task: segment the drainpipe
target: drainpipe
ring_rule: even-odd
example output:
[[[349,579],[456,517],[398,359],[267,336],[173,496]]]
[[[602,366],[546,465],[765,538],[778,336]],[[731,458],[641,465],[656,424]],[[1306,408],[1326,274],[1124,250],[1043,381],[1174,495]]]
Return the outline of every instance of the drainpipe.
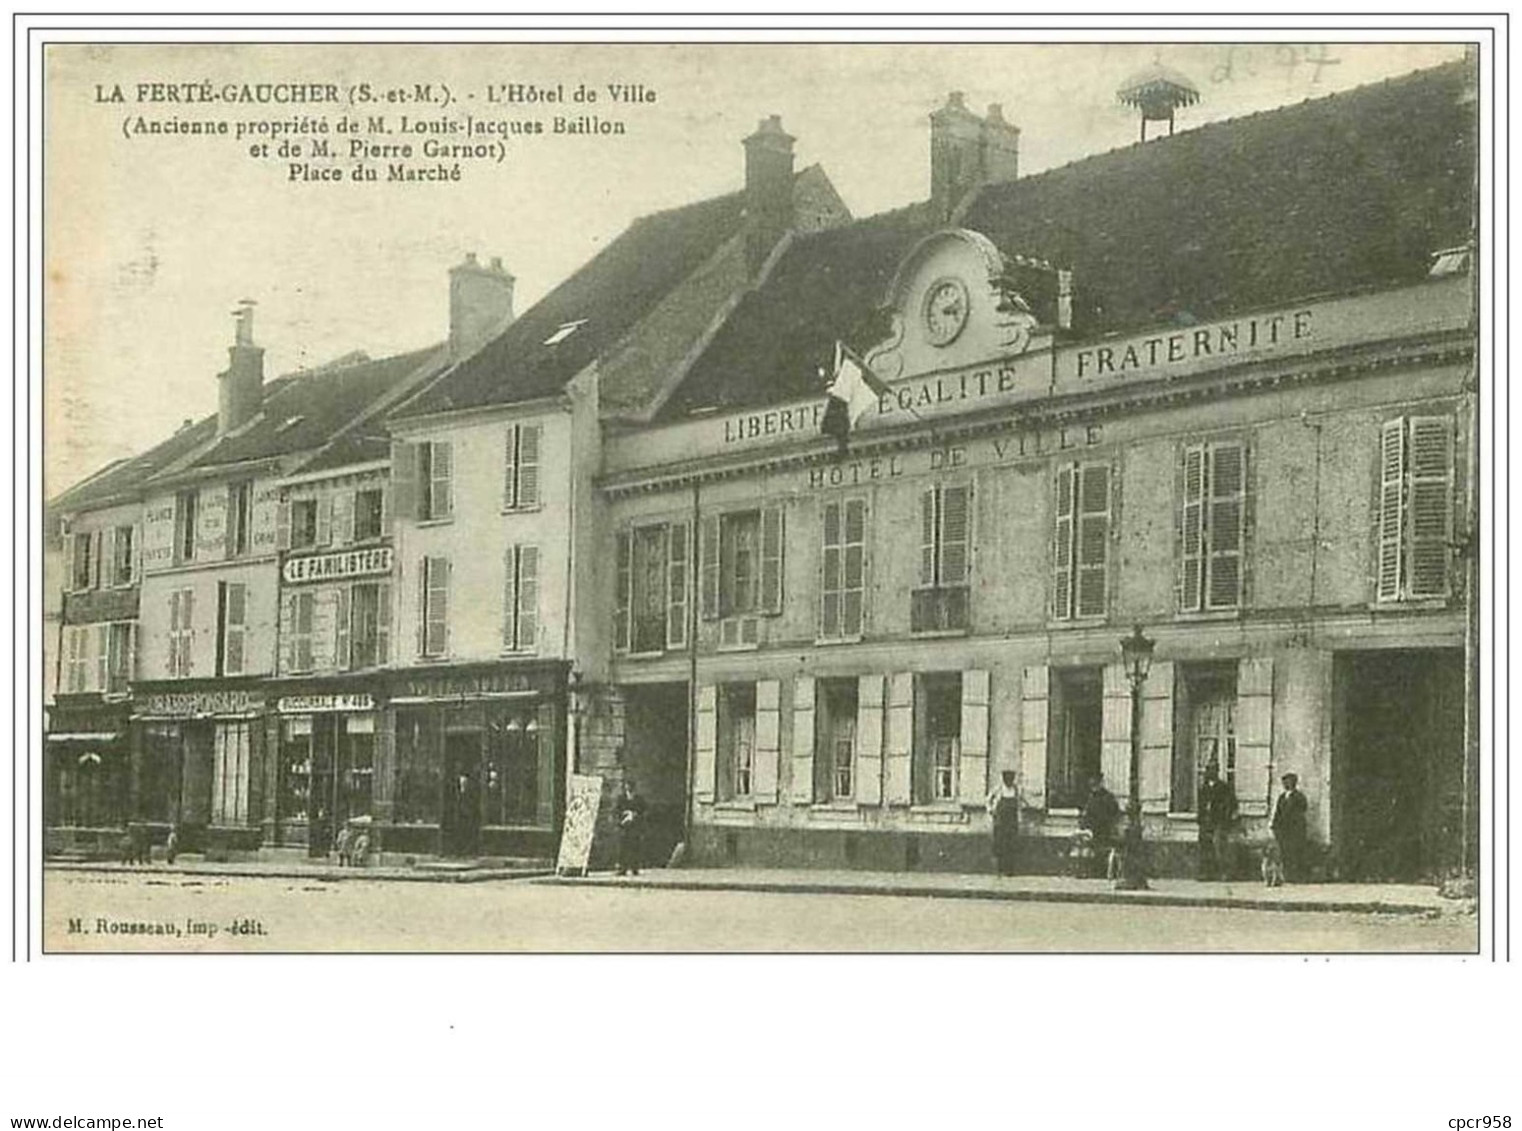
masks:
[[[698,663],[697,658],[698,606],[701,599],[702,581],[700,571],[699,539],[701,535],[700,482],[695,478],[693,483],[692,504],[692,534],[689,540],[689,588],[687,641],[689,654],[689,728],[686,760],[683,837],[691,854],[694,810]]]

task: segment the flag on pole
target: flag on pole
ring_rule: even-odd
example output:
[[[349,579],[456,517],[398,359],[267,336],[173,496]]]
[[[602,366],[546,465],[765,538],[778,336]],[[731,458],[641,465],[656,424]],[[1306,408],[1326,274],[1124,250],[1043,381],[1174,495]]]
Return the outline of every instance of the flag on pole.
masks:
[[[847,436],[863,414],[876,405],[880,396],[889,392],[888,385],[878,377],[851,351],[837,341],[833,380],[828,391],[829,400],[821,425],[821,431],[844,444]]]

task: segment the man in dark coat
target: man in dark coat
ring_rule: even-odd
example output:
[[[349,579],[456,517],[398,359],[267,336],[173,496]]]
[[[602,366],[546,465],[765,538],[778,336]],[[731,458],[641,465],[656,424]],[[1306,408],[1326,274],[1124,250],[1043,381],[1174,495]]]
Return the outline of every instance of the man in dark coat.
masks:
[[[1012,771],[1006,770],[1001,773],[1001,784],[991,792],[987,801],[987,809],[992,819],[994,856],[999,875],[1010,876],[1015,875],[1018,850],[1019,797],[1016,785],[1016,774]]]
[[[644,816],[646,807],[644,799],[638,795],[634,779],[626,777],[614,806],[614,818],[618,834],[617,863],[618,875],[631,873],[638,876],[641,860],[641,846]]]
[[[1198,844],[1199,850],[1198,877],[1202,880],[1230,879],[1231,866],[1230,855],[1231,842],[1230,836],[1237,817],[1238,801],[1231,784],[1220,778],[1218,764],[1213,760],[1207,765],[1203,781],[1200,785],[1197,802]]]
[[[1305,795],[1298,790],[1298,776],[1291,771],[1282,776],[1283,791],[1277,799],[1271,822],[1271,830],[1278,848],[1286,882],[1304,882],[1307,839],[1307,813],[1308,805]]]
[[[1090,793],[1079,819],[1080,828],[1088,830],[1092,836],[1092,856],[1089,863],[1091,874],[1104,876],[1110,852],[1117,846],[1116,831],[1122,811],[1114,795],[1104,786],[1102,776],[1096,774],[1092,779]]]

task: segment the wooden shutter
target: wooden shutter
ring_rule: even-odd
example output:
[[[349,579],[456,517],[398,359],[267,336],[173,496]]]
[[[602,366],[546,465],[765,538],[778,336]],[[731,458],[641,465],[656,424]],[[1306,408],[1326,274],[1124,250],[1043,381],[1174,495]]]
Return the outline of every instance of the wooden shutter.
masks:
[[[333,615],[334,619],[334,666],[340,670],[348,670],[352,665],[352,630],[351,621],[352,607],[351,592],[348,586],[339,586],[334,589]]]
[[[842,635],[843,613],[843,541],[842,504],[837,501],[828,501],[822,508],[821,584],[820,635],[824,638],[836,638]]]
[[[104,537],[104,531],[96,531],[92,537],[92,551],[90,581],[90,588],[98,590],[102,587],[102,579],[103,575],[102,564]]]
[[[1239,443],[1211,445],[1208,482],[1209,514],[1207,521],[1208,533],[1208,586],[1205,594],[1207,606],[1212,609],[1234,609],[1240,606],[1242,593],[1247,475],[1245,447]]]
[[[909,805],[912,801],[912,770],[914,738],[914,677],[912,673],[894,673],[889,679],[884,776],[884,801],[890,805]]]
[[[276,512],[276,551],[285,552],[291,550],[292,510],[292,504],[290,498],[283,498],[278,501]]]
[[[939,525],[939,492],[932,488],[921,493],[921,552],[920,583],[921,587],[934,587],[938,584],[937,565],[937,533]]]
[[[379,666],[389,663],[392,619],[392,588],[389,582],[378,583],[377,610],[377,631],[376,661]]]
[[[688,576],[690,568],[689,525],[684,522],[673,522],[668,526],[667,569],[667,625],[666,640],[668,648],[681,648],[686,646],[689,596]]]
[[[1407,595],[1414,598],[1439,598],[1448,596],[1449,565],[1453,533],[1453,428],[1451,419],[1443,417],[1419,417],[1410,419],[1408,457],[1409,465]]]
[[[1076,605],[1076,615],[1080,617],[1103,617],[1107,608],[1107,568],[1110,531],[1111,468],[1107,463],[1085,465],[1081,468],[1077,496],[1078,503]]]
[[[429,560],[426,556],[419,560],[417,587],[415,637],[415,654],[420,657],[425,656],[428,613],[428,582]]]
[[[883,794],[884,744],[884,677],[878,673],[858,677],[858,706],[857,710],[855,795],[858,804],[876,806],[882,803]]]
[[[63,537],[64,561],[63,560],[64,580],[62,588],[64,592],[72,592],[76,590],[75,578],[76,534],[66,533]]]
[[[844,509],[844,525],[843,536],[844,550],[841,627],[843,635],[850,637],[860,636],[864,632],[867,564],[866,557],[866,501],[859,499],[847,500]]]
[[[224,673],[228,675],[242,675],[245,669],[246,663],[247,586],[242,583],[229,583],[225,589],[226,601],[224,615]]]
[[[192,674],[194,663],[194,589],[187,588],[182,590],[181,601],[182,643],[182,660],[183,674],[187,676]]]
[[[540,501],[540,468],[541,426],[537,424],[527,424],[518,426],[517,479],[516,507],[529,508],[538,506]]]
[[[113,586],[117,583],[115,567],[115,560],[116,532],[114,527],[109,527],[102,531],[102,562],[100,574],[103,586]]]
[[[971,486],[961,485],[941,488],[939,586],[961,586],[968,584],[970,573],[971,530]]]
[[[1235,712],[1236,752],[1235,786],[1241,813],[1248,816],[1262,816],[1268,813],[1268,800],[1272,793],[1273,664],[1271,657],[1243,658],[1239,664],[1236,708]]]
[[[539,562],[539,551],[537,546],[519,546],[518,551],[518,577],[517,632],[516,647],[521,650],[533,650],[537,647],[539,600],[538,570]]]
[[[1020,726],[1021,792],[1026,805],[1044,810],[1046,806],[1047,752],[1050,669],[1043,664],[1023,668]]]
[[[1404,450],[1405,420],[1401,418],[1384,422],[1381,434],[1379,505],[1378,509],[1377,570],[1376,592],[1378,601],[1397,600],[1402,593],[1402,536],[1404,512],[1403,492],[1405,459]]]
[[[227,487],[226,491],[223,556],[230,559],[236,556],[237,502],[240,488],[238,484],[232,484]]]
[[[703,517],[700,545],[701,559],[701,610],[703,618],[710,620],[717,619],[719,615],[720,543],[720,521],[718,515]]]
[[[394,519],[393,511],[392,490],[387,486],[383,485],[380,490],[381,504],[381,534],[387,536],[391,535]]]
[[[96,646],[95,669],[95,685],[94,690],[104,693],[108,688],[109,670],[109,624],[102,623],[96,626],[94,635]]]
[[[632,531],[622,530],[616,533],[616,583],[615,606],[615,648],[627,650],[631,647],[632,569]]]
[[[508,545],[504,555],[504,580],[502,606],[502,648],[511,651],[517,647],[517,637],[516,624],[518,612],[518,546]]]
[[[717,735],[716,686],[709,684],[698,685],[697,694],[696,731],[694,746],[694,778],[693,789],[695,800],[702,802],[712,802],[715,796]]]
[[[807,805],[814,801],[814,764],[816,737],[816,682],[812,676],[800,676],[794,678],[790,764],[790,799],[794,804]]]
[[[390,475],[391,479],[391,501],[393,517],[414,521],[418,516],[419,483],[418,479],[419,445],[394,440],[392,447]]]
[[[316,545],[325,546],[331,545],[333,537],[334,500],[331,494],[320,497],[316,502]]]
[[[1205,445],[1194,445],[1186,448],[1183,455],[1179,547],[1180,577],[1178,602],[1180,610],[1188,612],[1201,611],[1204,587],[1203,578],[1205,557],[1204,544]]]
[[[295,669],[294,640],[296,629],[295,594],[286,594],[282,602],[281,628],[279,650],[279,665],[282,673],[289,673]]]
[[[774,803],[778,800],[780,744],[780,680],[763,680],[756,683],[756,730],[752,797],[757,801]]]
[[[1131,721],[1130,687],[1122,664],[1117,662],[1106,666],[1103,673],[1102,730],[1102,750],[1101,767],[1106,787],[1120,799],[1129,796],[1129,780]]]
[[[1073,567],[1076,464],[1066,463],[1058,466],[1054,491],[1053,606],[1053,619],[1064,620],[1073,616]]]
[[[431,519],[443,519],[452,516],[452,444],[448,441],[434,441],[429,444],[430,449],[427,517]]]
[[[958,796],[963,805],[982,806],[988,795],[988,779],[990,676],[987,670],[970,670],[962,672],[960,722],[960,752],[958,770]]]
[[[519,425],[509,423],[506,428],[505,435],[503,489],[503,498],[502,505],[504,509],[512,509],[518,505],[518,443]]]
[[[761,515],[761,587],[760,594],[761,612],[774,615],[782,612],[784,547],[785,541],[784,514],[781,506],[763,508]]]
[[[352,543],[355,539],[356,499],[356,492],[352,490],[340,490],[332,498],[333,542],[340,545]]]
[[[1175,670],[1172,661],[1155,661],[1151,666],[1148,678],[1143,688],[1140,782],[1141,799],[1144,812],[1166,813],[1169,808],[1171,785],[1174,727],[1174,692]]]

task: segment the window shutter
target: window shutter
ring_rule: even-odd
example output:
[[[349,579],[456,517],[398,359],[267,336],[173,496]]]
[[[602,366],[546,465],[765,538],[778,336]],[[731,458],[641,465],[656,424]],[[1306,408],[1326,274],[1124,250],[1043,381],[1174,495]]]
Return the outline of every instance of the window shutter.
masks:
[[[616,535],[616,585],[615,608],[615,647],[624,650],[631,648],[632,566],[632,530],[621,530]]]
[[[287,498],[281,498],[277,504],[276,521],[276,545],[277,551],[283,552],[291,550],[291,501]]]
[[[1246,490],[1246,450],[1240,443],[1213,445],[1210,450],[1210,467],[1208,481],[1210,508],[1208,522],[1209,558],[1207,604],[1210,609],[1236,609],[1241,602]]]
[[[701,555],[702,616],[709,620],[717,619],[719,615],[720,537],[719,516],[707,516],[702,520]]]
[[[937,571],[938,490],[931,489],[923,492],[921,498],[921,554],[920,585],[926,587],[931,587],[937,585]]]
[[[863,634],[865,626],[866,575],[866,501],[858,499],[847,501],[844,508],[844,566],[841,626],[844,635],[854,637]]]
[[[752,796],[756,801],[775,803],[778,799],[780,744],[780,680],[763,680],[756,683],[756,732]]]
[[[235,557],[237,552],[236,543],[236,533],[237,523],[236,519],[239,485],[233,484],[226,489],[223,557],[229,559]]]
[[[517,473],[518,459],[518,425],[509,423],[505,428],[503,491],[502,505],[504,509],[512,509],[518,505]]]
[[[960,586],[968,583],[970,572],[970,559],[971,521],[970,504],[971,488],[966,485],[944,487],[941,491],[941,532],[939,584],[943,586]]]
[[[684,522],[673,522],[668,528],[667,581],[667,647],[672,648],[683,648],[687,642],[688,602],[688,575],[690,567],[689,526]]]
[[[912,673],[893,673],[889,680],[889,690],[884,778],[884,801],[890,805],[906,805],[912,802],[912,774],[914,723],[914,677]]]
[[[843,613],[842,508],[840,502],[826,502],[822,509],[821,584],[820,635],[825,638],[835,638],[842,635]]]
[[[519,546],[518,551],[518,591],[516,647],[521,650],[533,650],[537,647],[539,601],[538,578],[538,546]]]
[[[182,591],[181,606],[182,636],[182,658],[183,674],[189,676],[193,670],[195,632],[194,627],[194,590],[188,588]]]
[[[226,601],[224,617],[224,673],[228,675],[240,675],[244,673],[245,659],[247,609],[247,586],[241,583],[229,583],[226,588]]]
[[[419,485],[418,481],[419,445],[394,440],[392,445],[390,473],[392,516],[406,520],[415,520],[418,516]]]
[[[1183,457],[1180,527],[1180,570],[1179,607],[1182,612],[1201,611],[1203,594],[1204,550],[1203,542],[1205,475],[1205,446],[1196,444],[1185,449]]]
[[[339,586],[334,591],[334,666],[340,670],[348,670],[352,664],[351,641],[351,596],[348,586]]]
[[[856,754],[855,797],[859,805],[877,806],[882,803],[883,793],[884,743],[884,677],[879,674],[869,674],[858,677],[858,702],[856,736],[857,744]]]
[[[352,543],[355,538],[356,492],[351,490],[341,490],[332,499],[333,535],[334,544],[342,545]]]
[[[382,485],[381,490],[381,534],[389,536],[392,532],[394,517],[392,492],[389,487]]]
[[[429,616],[429,594],[428,587],[429,559],[425,557],[419,559],[419,568],[417,586],[415,652],[420,658],[426,654],[427,632],[427,624]]]
[[[540,501],[540,452],[541,426],[537,424],[526,424],[518,427],[517,480],[516,506],[523,508],[538,506]]]
[[[518,585],[518,546],[508,545],[504,555],[504,579],[502,609],[502,648],[511,651],[517,647]]]
[[[282,602],[280,641],[279,642],[279,666],[283,674],[294,670],[294,639],[296,627],[295,594],[286,594]]]
[[[1409,550],[1407,570],[1408,595],[1414,598],[1439,598],[1448,596],[1450,547],[1453,537],[1453,422],[1444,416],[1410,419],[1409,451],[1410,485],[1408,500]]]
[[[990,673],[985,670],[969,670],[962,673],[960,724],[960,759],[958,769],[958,797],[964,805],[980,806],[985,803],[988,793],[988,780]]]
[[[1119,798],[1127,798],[1129,794],[1129,780],[1131,720],[1130,686],[1122,664],[1114,663],[1104,667],[1103,678],[1101,767],[1106,787]]]
[[[1140,792],[1143,811],[1153,813],[1168,813],[1170,799],[1174,729],[1174,664],[1170,661],[1154,661],[1143,688],[1140,781]]]
[[[101,588],[103,574],[102,563],[102,554],[104,538],[104,531],[96,531],[92,538],[92,555],[91,564],[90,587],[97,590]]]
[[[1272,789],[1273,661],[1271,657],[1243,658],[1239,664],[1235,718],[1236,740],[1236,763],[1235,786],[1241,813],[1246,816],[1263,816],[1268,814],[1268,803]]]
[[[1073,572],[1073,533],[1075,464],[1059,464],[1056,475],[1053,564],[1053,619],[1063,620],[1070,619],[1073,614],[1072,590]]]
[[[167,651],[166,668],[168,676],[172,678],[179,675],[179,659],[180,639],[179,635],[180,619],[180,590],[174,590],[169,593],[169,631],[167,635]]]
[[[430,444],[431,450],[428,518],[433,519],[449,518],[452,514],[452,444],[447,441],[437,441]]]
[[[64,547],[63,580],[62,590],[66,592],[72,592],[75,588],[75,551],[76,537],[72,534],[65,534],[63,538]]]
[[[1020,726],[1021,791],[1025,805],[1044,810],[1046,806],[1047,742],[1049,711],[1049,668],[1043,665],[1023,668]]]
[[[1107,607],[1107,567],[1109,543],[1110,481],[1110,467],[1106,464],[1092,464],[1081,467],[1078,500],[1076,615],[1082,617],[1099,617],[1105,614]]]
[[[316,516],[316,544],[322,546],[332,545],[333,537],[334,502],[331,494],[317,499]]]
[[[814,771],[816,711],[816,682],[812,676],[799,676],[793,680],[793,700],[790,771],[790,800],[796,805],[808,805],[814,801]]]
[[[784,512],[779,506],[764,508],[761,513],[761,608],[763,612],[775,615],[782,612],[783,579],[784,533]]]
[[[383,665],[389,663],[392,616],[392,588],[390,583],[384,581],[378,585],[377,610],[377,646],[376,655],[378,664]]]
[[[101,576],[103,586],[114,586],[117,582],[115,566],[116,540],[116,532],[114,527],[105,529],[102,533],[102,555]]]
[[[716,750],[717,746],[716,687],[710,684],[699,685],[697,691],[696,732],[694,746],[694,799],[701,802],[713,802],[715,794]]]
[[[1382,427],[1380,465],[1380,487],[1378,516],[1377,599],[1382,601],[1399,599],[1402,586],[1402,546],[1405,419],[1401,418],[1385,422]]]
[[[104,623],[96,626],[95,637],[97,653],[95,659],[95,684],[94,691],[105,692],[108,688],[109,630],[109,625]]]

